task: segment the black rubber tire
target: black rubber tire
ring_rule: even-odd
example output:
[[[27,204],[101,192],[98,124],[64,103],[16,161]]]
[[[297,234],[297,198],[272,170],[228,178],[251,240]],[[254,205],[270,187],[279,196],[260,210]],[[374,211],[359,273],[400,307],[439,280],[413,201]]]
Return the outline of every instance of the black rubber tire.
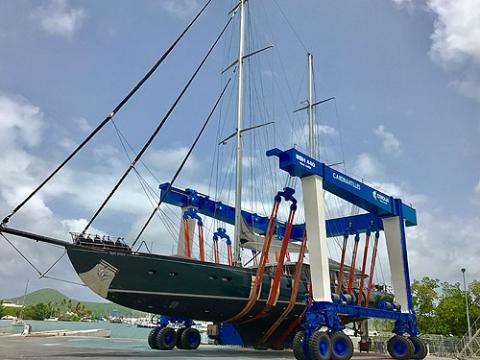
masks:
[[[194,350],[198,348],[201,342],[201,337],[200,333],[197,329],[193,328],[187,328],[182,332],[181,339],[181,345],[183,349],[192,350]]]
[[[177,336],[176,347],[179,349],[183,349],[183,347],[181,341],[181,337],[183,333],[186,328],[181,328],[177,330]]]
[[[155,349],[158,350],[158,348],[156,340],[158,333],[160,330],[160,328],[158,327],[151,330],[148,336],[148,343],[151,349]]]
[[[392,358],[399,360],[404,360],[411,359],[413,354],[414,346],[412,342],[408,338],[401,336],[395,335],[388,341],[387,348],[388,352]]]
[[[350,360],[353,355],[354,348],[353,347],[353,343],[349,336],[348,336],[342,331],[337,331],[339,332],[331,333],[330,337],[332,352],[331,360]]]
[[[160,329],[160,330],[157,335],[156,340],[157,346],[159,350],[171,350],[175,347],[177,339],[176,331],[172,328],[168,327],[167,327]]]
[[[304,336],[304,332],[305,331],[301,330],[294,335],[292,346],[294,355],[297,360],[310,360],[310,357],[305,354],[303,344]]]
[[[419,360],[424,359],[427,355],[427,347],[424,341],[417,337],[413,336],[412,336],[408,338],[412,343],[414,347],[413,353],[411,358],[414,359]]]
[[[332,354],[332,350],[330,338],[327,332],[317,330],[312,336],[309,341],[309,348],[310,356],[312,360],[330,360]]]

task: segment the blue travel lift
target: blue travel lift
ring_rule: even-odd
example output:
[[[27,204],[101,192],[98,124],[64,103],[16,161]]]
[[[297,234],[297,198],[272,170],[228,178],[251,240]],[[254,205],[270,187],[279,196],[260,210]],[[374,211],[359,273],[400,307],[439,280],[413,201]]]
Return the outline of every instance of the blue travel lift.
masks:
[[[388,350],[393,359],[423,359],[427,352],[425,344],[419,339],[411,294],[405,232],[405,226],[417,226],[416,210],[401,201],[352,178],[294,149],[283,151],[276,148],[266,152],[268,156],[278,156],[280,168],[292,175],[301,179],[302,185],[306,224],[294,225],[290,241],[300,241],[306,226],[311,274],[312,301],[308,300],[308,306],[302,330],[295,335],[293,344],[295,357],[299,360],[347,360],[352,357],[353,349],[352,340],[342,331],[345,327],[341,319],[377,318],[395,321],[394,335],[388,342]],[[376,308],[358,305],[356,297],[348,294],[332,295],[329,271],[327,238],[355,234],[357,241],[359,234],[377,232],[384,231],[395,297],[395,303],[380,301]],[[202,214],[233,225],[235,221],[234,208],[210,198],[191,189],[181,190],[167,183],[160,185],[161,197],[165,202],[183,208],[194,207]],[[325,220],[324,191],[328,191],[344,200],[365,210],[365,214]],[[221,324],[217,338],[219,344],[242,345],[241,339],[232,324]],[[242,211],[242,215],[247,225],[260,234],[266,234],[269,218],[253,213]],[[274,232],[280,235],[285,232],[285,224],[278,222]]]
[[[313,299],[308,305],[303,330],[295,335],[293,347],[295,356],[298,360],[308,359],[323,360],[333,359],[338,360],[349,360],[353,353],[353,345],[351,339],[343,333],[344,325],[340,318],[375,318],[395,320],[394,336],[388,341],[388,351],[394,359],[423,359],[426,355],[426,346],[418,337],[415,314],[412,301],[405,232],[405,226],[417,225],[415,209],[403,204],[401,200],[391,197],[293,149],[284,152],[278,149],[273,149],[267,152],[267,156],[275,156],[279,158],[280,168],[293,176],[300,177],[302,183],[309,254]],[[375,222],[376,227],[369,229],[376,231],[383,229],[386,239],[388,255],[396,303],[379,302],[379,308],[372,308],[361,306],[351,297],[341,296],[332,297],[329,272],[327,239],[328,235],[325,224],[324,189],[350,203],[355,204],[380,220],[383,226]],[[356,234],[361,232],[355,229]]]

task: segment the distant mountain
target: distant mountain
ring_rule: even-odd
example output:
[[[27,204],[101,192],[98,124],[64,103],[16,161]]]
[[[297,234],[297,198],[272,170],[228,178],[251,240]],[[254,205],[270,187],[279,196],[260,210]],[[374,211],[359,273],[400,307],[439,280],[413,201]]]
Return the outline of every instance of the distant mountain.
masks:
[[[52,302],[54,303],[61,304],[63,300],[69,301],[69,298],[60,292],[54,289],[47,288],[35,291],[26,295],[25,300],[25,305],[35,305],[35,304]],[[7,299],[6,302],[9,302],[19,304],[23,304],[23,296],[11,299]],[[72,301],[78,302],[76,301],[72,299]]]
[[[79,302],[94,314],[105,316],[111,315],[113,309],[117,309],[120,315],[126,317],[141,317],[146,315],[142,312],[134,310],[108,302],[103,303],[78,301],[74,299],[71,299],[55,289],[46,288],[27,294],[25,298],[25,305],[33,305],[41,303],[47,303],[51,302],[62,308],[71,300],[73,306]],[[23,300],[23,295],[15,298],[4,300],[6,302],[22,304]]]

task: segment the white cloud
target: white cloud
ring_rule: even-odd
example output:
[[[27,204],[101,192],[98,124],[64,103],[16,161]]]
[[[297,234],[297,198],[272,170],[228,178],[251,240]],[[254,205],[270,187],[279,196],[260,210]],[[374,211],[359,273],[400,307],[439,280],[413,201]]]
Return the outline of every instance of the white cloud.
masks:
[[[480,9],[477,2],[469,0],[458,0],[454,1],[446,0],[428,0],[427,4],[437,17],[434,24],[434,31],[432,35],[432,43],[431,54],[433,59],[439,63],[447,67],[454,65],[460,65],[469,62],[473,62],[480,66]]]
[[[476,204],[480,205],[480,178],[479,180],[475,187],[474,186],[474,190],[473,203]]]
[[[38,144],[40,140],[43,123],[43,115],[38,107],[34,106],[25,99],[18,96],[14,96],[0,95],[0,146],[4,148],[11,146],[13,142],[19,138],[26,146],[34,146]]]
[[[380,125],[375,129],[374,130],[374,134],[379,137],[382,141],[383,145],[383,150],[388,153],[395,153],[399,151],[401,146],[400,142],[393,133],[386,130],[384,125]]]
[[[328,135],[336,135],[337,133],[336,129],[330,126],[326,125],[317,125],[315,131],[317,135],[321,134]]]
[[[75,120],[75,122],[79,129],[84,132],[89,132],[93,130],[93,128],[89,123],[87,119],[83,118],[79,118]]]
[[[98,145],[90,150],[89,167],[76,168],[77,161],[66,167],[10,220],[9,226],[62,239],[69,240],[68,232],[83,229],[92,213],[104,199],[119,176],[129,164],[123,153],[108,145]],[[56,164],[47,155],[40,157],[38,147],[43,146],[42,135],[47,126],[41,110],[27,100],[18,96],[0,95],[0,163],[2,170],[0,180],[0,205],[1,216],[7,215],[46,175]],[[100,233],[114,231],[113,235],[136,235],[152,208],[133,172],[89,231]],[[0,298],[19,295],[25,283],[17,281],[23,277],[32,279],[32,290],[48,286],[64,291],[69,295],[92,299],[90,291],[66,284],[33,280],[35,275],[6,242],[0,238]],[[152,149],[144,159],[161,181],[168,181],[186,152],[185,148]],[[41,269],[45,269],[62,254],[62,250],[36,243],[11,237],[20,250]],[[165,226],[156,218],[145,234],[144,239],[154,243],[157,251],[170,252],[174,243]],[[181,177],[189,186],[201,188],[195,175],[199,167],[197,159],[192,158]],[[63,259],[55,268],[53,275],[65,279],[80,281],[67,259]],[[138,169],[150,184],[154,202],[159,198],[157,183],[139,163]],[[169,216],[174,221],[167,226],[175,229],[177,219],[170,209]],[[64,209],[73,209],[74,216],[67,215]],[[64,141],[65,146],[70,145],[69,141]],[[121,234],[115,233],[122,227]],[[47,148],[49,152],[56,148]],[[121,222],[114,221],[122,218]]]
[[[371,155],[367,153],[361,153],[356,159],[354,165],[352,169],[354,176],[358,178],[364,179],[367,181],[373,181],[383,174],[384,171],[382,165]]]
[[[181,19],[189,18],[194,15],[196,11],[200,8],[200,0],[162,0],[161,4],[164,9],[169,13]]]
[[[464,267],[468,269],[470,281],[480,277],[480,269],[478,265],[478,259],[480,255],[480,234],[477,230],[480,225],[480,217],[462,218],[452,216],[443,209],[433,209],[422,206],[418,208],[418,226],[411,228],[407,231],[407,240],[409,251],[409,258],[412,278],[420,278],[424,276],[438,277],[443,280],[452,281],[459,281],[461,277],[460,269]]]
[[[66,0],[50,0],[48,3],[36,9],[32,12],[31,17],[38,22],[41,29],[51,35],[56,35],[71,39],[74,35],[81,27],[85,18],[85,10],[82,8],[70,8]]]
[[[74,149],[76,144],[72,139],[68,138],[64,138],[58,142],[58,145],[63,148],[70,151]]]
[[[480,101],[480,7],[477,2],[470,0],[427,0],[427,4],[429,8],[436,16],[433,33],[431,37],[432,43],[430,54],[433,61],[440,65],[445,69],[453,72],[457,75],[458,79],[452,82],[462,93],[475,99]]]
[[[426,9],[434,14],[435,18],[431,37],[432,43],[430,51],[431,59],[457,78],[450,83],[463,94],[480,102],[480,7],[476,1],[472,0],[422,0],[426,5]],[[400,7],[411,10],[416,2],[412,0],[391,0]]]

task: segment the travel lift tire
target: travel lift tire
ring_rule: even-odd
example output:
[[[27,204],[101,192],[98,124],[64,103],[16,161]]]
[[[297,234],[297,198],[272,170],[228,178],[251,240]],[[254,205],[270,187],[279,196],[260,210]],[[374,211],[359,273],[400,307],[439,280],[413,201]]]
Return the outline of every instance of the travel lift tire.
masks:
[[[405,337],[396,335],[389,339],[387,344],[387,348],[388,352],[392,358],[399,360],[404,360],[411,359],[414,351],[414,345],[412,341]]]
[[[304,332],[305,331],[301,330],[294,335],[292,346],[294,355],[297,360],[310,360],[310,357],[305,354],[304,349]]]
[[[177,330],[177,336],[176,347],[179,349],[183,349],[182,343],[181,342],[181,338],[183,333],[186,328],[181,328]]]
[[[200,333],[197,329],[193,328],[185,328],[181,335],[180,341],[181,343],[182,348],[188,350],[194,350],[198,348],[201,342],[201,337]]]
[[[353,355],[353,343],[349,336],[348,336],[342,331],[337,331],[337,332],[330,334],[330,338],[331,346],[332,353],[331,360],[350,360]]]
[[[412,343],[414,347],[414,350],[411,358],[414,359],[420,359],[418,360],[424,359],[427,355],[427,347],[424,341],[423,341],[419,338],[414,336],[410,336],[409,339]]]
[[[329,360],[332,355],[332,348],[330,338],[327,332],[317,330],[311,337],[309,343],[309,348],[310,356],[312,360]]]
[[[149,334],[148,337],[148,343],[151,349],[158,349],[157,343],[156,340],[158,333],[161,330],[159,329],[161,328],[157,327],[153,329],[152,329]]]
[[[171,350],[175,347],[177,339],[177,335],[175,330],[173,328],[169,327],[164,327],[166,328],[161,328],[158,333],[156,339],[156,344],[159,350]]]

